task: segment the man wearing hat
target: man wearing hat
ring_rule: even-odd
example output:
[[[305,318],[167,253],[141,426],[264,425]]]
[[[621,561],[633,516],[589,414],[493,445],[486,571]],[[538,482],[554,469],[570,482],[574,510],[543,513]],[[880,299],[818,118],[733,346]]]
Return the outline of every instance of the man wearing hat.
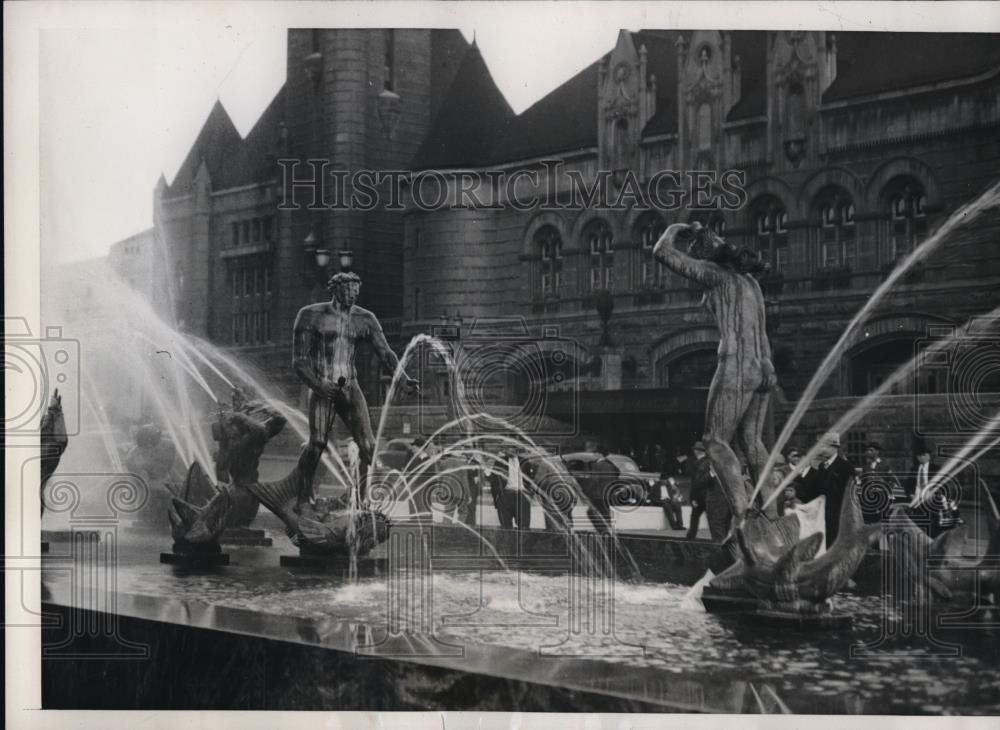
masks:
[[[861,487],[866,494],[874,490],[885,492],[884,500],[875,501],[888,504],[906,501],[906,494],[898,480],[881,456],[881,444],[875,441],[871,441],[866,444],[865,458],[861,476]]]
[[[358,446],[360,454],[358,491],[360,500],[364,500],[366,475],[373,458],[374,440],[366,400],[358,382],[354,361],[357,344],[364,342],[371,344],[386,371],[394,374],[399,362],[398,358],[388,345],[379,322],[373,313],[356,305],[361,285],[360,277],[352,272],[340,272],[330,278],[327,287],[332,296],[330,301],[307,305],[298,312],[293,329],[293,369],[301,381],[310,389],[309,406],[310,448],[321,451],[326,449],[336,415],[344,422]],[[312,483],[303,485],[303,493],[298,496],[300,501],[313,499]],[[404,374],[405,385],[412,390],[418,390],[417,381]]]
[[[829,431],[822,440],[821,462],[816,469],[815,486],[819,493],[825,496],[825,514],[826,546],[829,550],[838,533],[841,506],[848,487],[855,475],[855,471],[852,463],[840,454],[840,442],[839,433]]]
[[[932,448],[927,442],[917,444],[916,450],[916,472],[909,481],[907,491],[910,496],[915,498],[916,505],[910,510],[910,514],[923,529],[933,538],[948,530],[965,523],[960,517],[957,501],[949,498],[944,484],[939,482],[932,487],[931,483],[940,468],[932,462]]]
[[[706,512],[710,491],[714,489],[721,492],[720,487],[716,484],[710,461],[707,457],[706,445],[701,441],[697,441],[692,448],[692,452],[695,458],[690,494],[690,501],[692,508],[687,535],[687,539],[696,539],[701,517]],[[709,525],[711,530],[713,516],[709,515]],[[713,505],[718,513],[717,500],[713,500]],[[724,539],[724,534],[717,539]]]

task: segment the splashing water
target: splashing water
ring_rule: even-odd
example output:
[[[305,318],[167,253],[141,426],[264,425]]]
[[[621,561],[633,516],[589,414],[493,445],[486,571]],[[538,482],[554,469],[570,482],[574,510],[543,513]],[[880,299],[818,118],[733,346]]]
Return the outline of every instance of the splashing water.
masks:
[[[751,504],[769,477],[779,455],[815,398],[820,388],[826,381],[839,361],[849,339],[897,282],[916,264],[935,252],[958,227],[967,224],[984,212],[1000,204],[1000,183],[996,183],[981,196],[958,210],[943,223],[932,235],[919,245],[897,266],[868,299],[866,303],[852,319],[839,339],[823,361],[804,391],[796,406],[779,435],[760,474],[750,499]]]
[[[962,340],[980,317],[976,316],[947,336],[937,340],[908,362],[900,366],[875,389],[856,403],[827,430],[840,433],[846,431],[865,415],[873,404],[888,393],[897,385],[913,375],[922,360],[929,356],[946,350]],[[764,503],[765,508],[772,503],[787,485],[794,481],[798,474],[798,470],[793,470],[783,478]],[[800,461],[802,467],[811,463],[819,454],[822,447],[822,443],[816,443],[808,450]],[[1000,306],[986,315],[987,319],[1000,317]]]

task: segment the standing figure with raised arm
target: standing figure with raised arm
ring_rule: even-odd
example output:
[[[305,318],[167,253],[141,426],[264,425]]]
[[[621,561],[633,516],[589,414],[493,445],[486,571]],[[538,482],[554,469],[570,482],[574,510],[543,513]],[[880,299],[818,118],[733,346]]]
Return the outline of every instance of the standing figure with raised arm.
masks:
[[[331,277],[327,287],[332,295],[331,300],[306,306],[299,311],[294,324],[293,367],[300,380],[310,388],[309,406],[310,448],[316,450],[317,458],[326,447],[332,431],[334,417],[339,416],[349,430],[359,449],[359,477],[357,486],[359,503],[365,499],[367,471],[373,459],[375,444],[366,400],[358,383],[354,360],[358,343],[366,341],[372,344],[384,368],[393,374],[398,366],[398,358],[388,345],[379,322],[373,313],[356,305],[361,283],[360,276],[351,272],[340,272]],[[314,497],[311,480],[299,495],[299,504]],[[412,391],[418,388],[417,381],[404,374],[406,387]]]
[[[709,390],[703,439],[716,474],[722,484],[737,525],[745,516],[749,498],[740,463],[732,447],[733,440],[748,460],[754,481],[759,479],[767,459],[767,451],[761,439],[768,405],[769,394],[776,384],[770,345],[765,330],[765,305],[760,287],[753,275],[767,270],[755,254],[747,250],[738,250],[699,223],[670,225],[655,246],[654,257],[668,268],[705,288],[703,303],[714,315],[719,333],[718,364]],[[686,245],[687,253],[677,249],[678,244]]]

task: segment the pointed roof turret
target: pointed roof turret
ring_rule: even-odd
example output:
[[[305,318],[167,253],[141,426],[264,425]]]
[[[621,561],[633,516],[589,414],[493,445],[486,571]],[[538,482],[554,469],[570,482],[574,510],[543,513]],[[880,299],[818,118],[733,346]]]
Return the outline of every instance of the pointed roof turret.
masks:
[[[218,173],[213,172],[212,178],[216,189],[228,189],[270,180],[275,176],[274,156],[279,156],[279,137],[285,111],[285,87],[282,86],[248,134],[246,138],[223,160],[222,166]]]
[[[176,196],[190,193],[199,168],[203,160],[210,178],[215,179],[221,171],[225,160],[241,142],[241,138],[234,124],[220,101],[216,100],[197,137],[169,188],[170,196]]]
[[[462,167],[479,165],[494,146],[504,130],[514,116],[513,111],[494,81],[475,43],[469,46],[441,106],[441,110],[413,161],[413,169]]]

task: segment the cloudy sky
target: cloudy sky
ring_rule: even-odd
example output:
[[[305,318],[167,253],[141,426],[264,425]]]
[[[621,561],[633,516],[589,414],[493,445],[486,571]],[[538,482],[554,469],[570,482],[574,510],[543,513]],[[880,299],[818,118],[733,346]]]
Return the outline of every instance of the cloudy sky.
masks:
[[[931,20],[937,29],[946,30],[980,22],[968,9],[936,12],[921,5],[918,13],[907,13],[903,4],[851,3],[834,7],[827,3],[778,3],[767,16],[765,4],[523,3],[222,3],[203,0],[197,3],[18,3],[18,11],[41,9],[38,75],[42,234],[44,252],[64,261],[103,255],[111,243],[151,226],[153,186],[161,172],[171,181],[215,100],[220,98],[241,133],[245,135],[284,81],[287,27],[458,27],[470,40],[474,34],[495,80],[517,113],[613,47],[619,28],[776,27],[832,28],[860,30],[893,26],[923,29]]]

